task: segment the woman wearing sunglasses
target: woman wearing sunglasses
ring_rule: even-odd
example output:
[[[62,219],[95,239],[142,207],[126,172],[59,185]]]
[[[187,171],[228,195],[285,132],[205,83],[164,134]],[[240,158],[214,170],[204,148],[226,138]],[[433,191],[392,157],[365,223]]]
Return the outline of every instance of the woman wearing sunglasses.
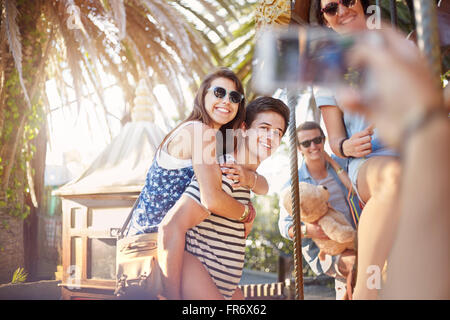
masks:
[[[306,182],[315,185],[322,185],[326,187],[330,194],[329,202],[332,207],[345,215],[350,224],[356,227],[350,209],[351,203],[347,199],[348,191],[351,187],[351,183],[346,172],[348,160],[329,156],[324,149],[325,140],[325,136],[323,131],[319,124],[315,122],[309,121],[302,124],[297,128],[298,150],[303,157],[303,161],[298,174],[300,182]],[[316,275],[325,274],[335,278],[335,283],[336,299],[340,300],[344,298],[346,291],[346,279],[353,267],[355,259],[355,252],[352,250],[348,250],[339,255],[335,256],[326,255],[319,258],[319,248],[310,238],[329,239],[318,224],[302,223],[301,229],[302,233],[302,254],[308,264]],[[283,201],[280,201],[280,214],[278,224],[281,235],[287,239],[292,240],[294,235],[293,226],[293,218],[283,206]],[[290,187],[290,182],[288,182],[283,189]],[[350,200],[356,200],[351,197]]]
[[[373,286],[368,287],[367,281],[373,272],[369,272],[375,266],[382,271],[397,227],[398,213],[396,209],[398,198],[398,185],[401,168],[395,153],[384,146],[380,143],[376,129],[361,115],[347,111],[333,97],[328,97],[329,101],[325,103],[318,103],[328,132],[330,146],[334,153],[340,157],[349,159],[348,173],[353,186],[364,205],[358,227],[358,258],[357,279],[354,291],[353,298],[358,299],[376,299],[380,288]],[[341,34],[347,33],[367,31],[365,15],[368,5],[368,1],[358,0],[315,0],[318,6],[317,17],[319,24],[329,27]]]
[[[126,235],[130,236],[145,233],[152,233],[157,238],[158,227],[169,210],[175,205],[186,189],[195,173],[200,185],[209,190],[204,199],[208,208],[218,214],[238,219],[245,213],[253,210],[251,203],[244,205],[223,191],[221,187],[221,171],[216,158],[216,136],[226,138],[225,129],[239,129],[245,117],[245,108],[244,89],[239,79],[230,69],[221,68],[206,77],[201,84],[197,92],[191,114],[166,136],[157,150],[152,164],[147,174],[146,182],[139,196],[137,204],[130,221]],[[254,184],[255,190],[267,187],[267,181],[261,176]],[[175,239],[178,235],[173,233],[171,237]],[[167,272],[163,264],[163,273]],[[159,242],[158,246],[165,243]],[[249,174],[247,176],[255,177]]]
[[[344,33],[354,31],[360,31],[366,29],[366,22],[365,13],[369,5],[369,0],[316,0],[317,6],[318,8],[316,17],[319,24],[324,25],[334,30],[339,33]]]
[[[203,194],[210,191],[201,187],[194,178],[185,193],[177,203],[178,211],[170,210],[162,222],[160,229],[162,233],[167,235],[167,241],[171,241],[171,234],[186,234],[186,242],[178,245],[179,253],[178,257],[184,255],[182,267],[181,286],[181,295],[183,299],[192,300],[201,300],[244,299],[242,292],[238,287],[242,274],[245,258],[245,244],[250,228],[246,228],[245,224],[251,226],[253,218],[245,218],[246,213],[239,219],[227,218],[217,215],[214,211],[208,212],[203,205]],[[260,163],[273,154],[279,146],[288,124],[289,116],[289,109],[281,100],[270,97],[259,97],[248,104],[246,108],[246,119],[237,137],[238,143],[235,149],[219,158],[220,163],[226,164],[226,169],[221,177],[223,190],[242,203],[250,202],[251,190],[256,194],[264,193],[254,188],[256,181],[261,179],[256,175],[246,183],[240,172],[233,172],[238,167],[256,170]],[[239,184],[235,181],[239,176]],[[174,249],[169,255],[175,254]],[[255,216],[253,212],[248,214]],[[231,163],[235,164],[230,168]]]

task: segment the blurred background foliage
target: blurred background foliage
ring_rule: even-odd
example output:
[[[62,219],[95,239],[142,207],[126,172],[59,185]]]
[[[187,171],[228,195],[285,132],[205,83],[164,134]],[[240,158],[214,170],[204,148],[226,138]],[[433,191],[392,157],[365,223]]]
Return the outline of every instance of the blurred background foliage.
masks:
[[[253,196],[252,201],[257,213],[253,227],[251,232],[247,239],[245,268],[266,272],[278,273],[278,260],[280,256],[288,257],[287,261],[291,262],[291,266],[286,273],[286,277],[292,276],[293,256],[292,257],[293,247],[293,241],[283,238],[279,232],[278,221],[280,209],[279,204],[279,197],[277,193],[269,195],[261,196]],[[315,276],[315,275],[303,258],[303,274],[306,276]]]

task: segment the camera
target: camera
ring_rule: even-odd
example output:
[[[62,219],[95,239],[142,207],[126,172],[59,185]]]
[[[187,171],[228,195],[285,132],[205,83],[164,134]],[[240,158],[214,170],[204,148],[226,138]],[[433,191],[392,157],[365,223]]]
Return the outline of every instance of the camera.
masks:
[[[289,88],[302,89],[309,85],[323,85],[332,89],[342,84],[347,84],[359,85],[361,80],[361,70],[353,70],[348,67],[346,56],[356,42],[358,35],[340,35],[333,31],[324,28],[300,27],[285,29],[266,29],[256,42],[256,53],[254,61],[254,70],[253,85],[258,92],[267,93],[272,92],[278,88]]]

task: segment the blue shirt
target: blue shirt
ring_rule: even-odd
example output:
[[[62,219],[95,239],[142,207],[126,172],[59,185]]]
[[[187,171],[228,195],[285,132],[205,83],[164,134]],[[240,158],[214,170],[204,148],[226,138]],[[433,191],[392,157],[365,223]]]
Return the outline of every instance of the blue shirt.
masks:
[[[335,98],[332,90],[318,86],[313,87],[313,92],[316,104],[318,108],[325,106],[337,106],[343,113],[343,119],[345,126],[347,137],[350,137],[354,134],[362,131],[369,126],[364,116],[342,109],[338,104]],[[385,147],[379,138],[377,129],[375,127],[373,136],[371,136],[372,152],[364,158],[369,158],[375,156],[399,156],[396,152]],[[356,176],[356,173],[358,169],[358,161],[352,161],[358,159],[350,159],[348,171],[351,179]]]

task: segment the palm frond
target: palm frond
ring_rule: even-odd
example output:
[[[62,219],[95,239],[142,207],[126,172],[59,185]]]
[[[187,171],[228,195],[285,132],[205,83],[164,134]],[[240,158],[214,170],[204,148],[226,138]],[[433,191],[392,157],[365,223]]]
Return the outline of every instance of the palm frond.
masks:
[[[115,23],[117,26],[119,30],[118,37],[119,35],[119,40],[123,40],[126,34],[126,15],[125,8],[123,0],[108,0],[110,1],[110,5],[112,10]]]
[[[217,0],[217,1],[220,5],[222,7],[226,10],[229,16],[233,18],[236,22],[239,22],[239,20],[237,16],[236,17],[235,12],[238,12],[239,8],[239,6],[235,5],[236,4],[232,1],[222,0]]]
[[[133,102],[135,86],[143,77],[151,89],[161,84],[166,87],[175,103],[178,111],[177,119],[184,117],[191,106],[191,101],[186,101],[185,84],[192,91],[196,90],[202,77],[211,71],[214,66],[225,65],[233,68],[246,83],[251,72],[246,55],[251,54],[253,45],[252,28],[252,13],[256,0],[245,1],[231,0],[168,0],[94,0],[90,1],[74,0],[61,0],[57,1],[41,1],[40,30],[48,34],[48,26],[54,26],[55,34],[46,64],[45,73],[49,79],[54,78],[56,86],[62,105],[76,104],[80,115],[83,99],[93,93],[104,115],[98,118],[103,123],[110,112],[102,97],[104,96],[103,87],[99,74],[112,74],[124,93],[126,106]],[[166,127],[171,125],[171,120],[160,100],[155,99],[155,106],[164,117]],[[2,16],[0,30],[6,29],[5,17]],[[94,86],[92,92],[88,93],[86,88]],[[3,1],[12,4],[15,8],[15,1]],[[74,13],[80,16],[74,20]],[[2,41],[7,42],[5,35]],[[67,77],[67,69],[71,78]],[[17,56],[20,50],[15,50]]]
[[[208,28],[215,33],[217,37],[219,37],[227,46],[228,42],[228,41],[225,35],[223,35],[213,23],[213,22],[209,21],[203,14],[196,11],[192,8],[191,7],[180,2],[176,3],[182,8],[187,11],[191,13],[199,20]]]
[[[22,48],[20,31],[16,21],[18,13],[15,0],[9,0],[4,3],[4,7],[5,21],[4,19],[6,37],[9,47],[9,48],[14,60],[16,68],[18,72],[20,84],[25,98],[25,101],[29,108],[31,108],[31,104],[29,96],[26,88],[24,82],[22,72]]]

